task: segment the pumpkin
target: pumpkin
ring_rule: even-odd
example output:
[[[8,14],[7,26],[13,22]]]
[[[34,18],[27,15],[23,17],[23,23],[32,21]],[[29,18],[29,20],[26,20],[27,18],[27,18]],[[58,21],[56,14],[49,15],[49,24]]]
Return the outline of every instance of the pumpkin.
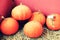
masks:
[[[24,26],[23,30],[25,35],[32,38],[36,38],[42,35],[43,31],[43,27],[42,26],[39,22],[35,21],[31,21],[27,23],[24,25]]]
[[[45,17],[43,13],[41,12],[33,12],[32,17],[28,20],[31,21],[37,21],[41,23],[43,26],[45,23]]]
[[[32,11],[31,10],[28,6],[21,4],[19,5],[12,9],[12,10],[11,14],[14,19],[19,20],[25,20],[30,18],[32,14]]]
[[[51,14],[47,16],[46,23],[47,27],[51,30],[60,30],[60,15],[56,13],[52,14]]]
[[[19,26],[18,22],[14,19],[10,17],[8,18],[6,18],[2,21],[1,26],[1,32],[6,35],[10,35],[14,34],[18,31],[19,27]]]

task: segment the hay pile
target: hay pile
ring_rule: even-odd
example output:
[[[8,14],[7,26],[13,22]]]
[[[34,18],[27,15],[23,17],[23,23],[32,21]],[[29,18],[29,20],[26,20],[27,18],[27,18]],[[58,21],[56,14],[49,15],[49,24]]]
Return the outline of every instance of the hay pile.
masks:
[[[2,35],[4,36],[0,38],[2,40],[60,40],[60,30],[56,31],[52,31],[46,28],[44,28],[44,31],[41,37],[37,38],[33,39],[35,38],[30,38],[24,35],[23,30],[19,30],[16,34],[9,36]]]

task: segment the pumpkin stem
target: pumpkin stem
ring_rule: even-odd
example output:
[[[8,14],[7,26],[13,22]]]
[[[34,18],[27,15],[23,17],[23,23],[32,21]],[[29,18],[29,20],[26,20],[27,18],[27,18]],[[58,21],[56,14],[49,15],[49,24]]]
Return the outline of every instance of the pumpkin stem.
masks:
[[[23,5],[21,1],[20,5]]]
[[[40,10],[37,11],[42,12]]]
[[[3,19],[6,17],[2,16],[0,17]]]
[[[42,13],[41,10],[38,10],[39,13]]]
[[[2,16],[0,18],[0,25],[2,21],[2,20],[6,17]]]

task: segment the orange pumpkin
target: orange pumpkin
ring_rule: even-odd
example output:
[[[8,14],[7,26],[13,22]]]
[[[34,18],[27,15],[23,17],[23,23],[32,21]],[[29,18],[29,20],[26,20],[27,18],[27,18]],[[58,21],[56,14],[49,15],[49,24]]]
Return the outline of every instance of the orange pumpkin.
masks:
[[[46,20],[46,24],[49,29],[54,30],[59,30],[60,28],[60,15],[58,14],[50,14],[52,15],[48,15]]]
[[[12,13],[11,14],[14,19],[19,20],[25,20],[30,18],[32,14],[31,10],[28,6],[20,4],[21,5],[19,5],[12,9]]]
[[[11,18],[6,18],[2,21],[1,26],[1,32],[6,35],[10,35],[16,33],[17,32],[19,28],[19,24],[18,23],[15,19]]]
[[[24,34],[29,37],[33,38],[37,38],[37,37],[41,36],[41,35],[43,31],[42,25],[38,22],[36,21],[31,21],[25,24],[23,30],[24,30]]]
[[[43,14],[40,12],[34,12],[31,18],[30,19],[31,22],[32,20],[40,22],[42,25],[45,23],[45,18],[44,14]]]

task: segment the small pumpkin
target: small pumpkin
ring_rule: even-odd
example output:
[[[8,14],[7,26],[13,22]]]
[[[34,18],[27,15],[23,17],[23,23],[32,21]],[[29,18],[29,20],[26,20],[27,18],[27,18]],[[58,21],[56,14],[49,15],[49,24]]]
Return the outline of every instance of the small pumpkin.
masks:
[[[12,9],[12,10],[11,14],[14,19],[19,20],[24,20],[28,19],[32,16],[32,12],[30,8],[28,6],[21,4],[19,5]]]
[[[42,26],[39,22],[35,21],[31,21],[27,23],[24,25],[24,26],[23,30],[25,35],[32,38],[36,38],[42,35],[43,31],[43,27]]]
[[[6,35],[10,35],[14,34],[18,31],[19,27],[19,26],[18,22],[14,19],[10,17],[8,18],[6,18],[2,21],[1,26],[1,32]]]
[[[31,21],[37,21],[41,23],[43,26],[45,23],[45,17],[43,13],[41,12],[36,11],[38,12],[33,12],[32,17],[28,20]]]

